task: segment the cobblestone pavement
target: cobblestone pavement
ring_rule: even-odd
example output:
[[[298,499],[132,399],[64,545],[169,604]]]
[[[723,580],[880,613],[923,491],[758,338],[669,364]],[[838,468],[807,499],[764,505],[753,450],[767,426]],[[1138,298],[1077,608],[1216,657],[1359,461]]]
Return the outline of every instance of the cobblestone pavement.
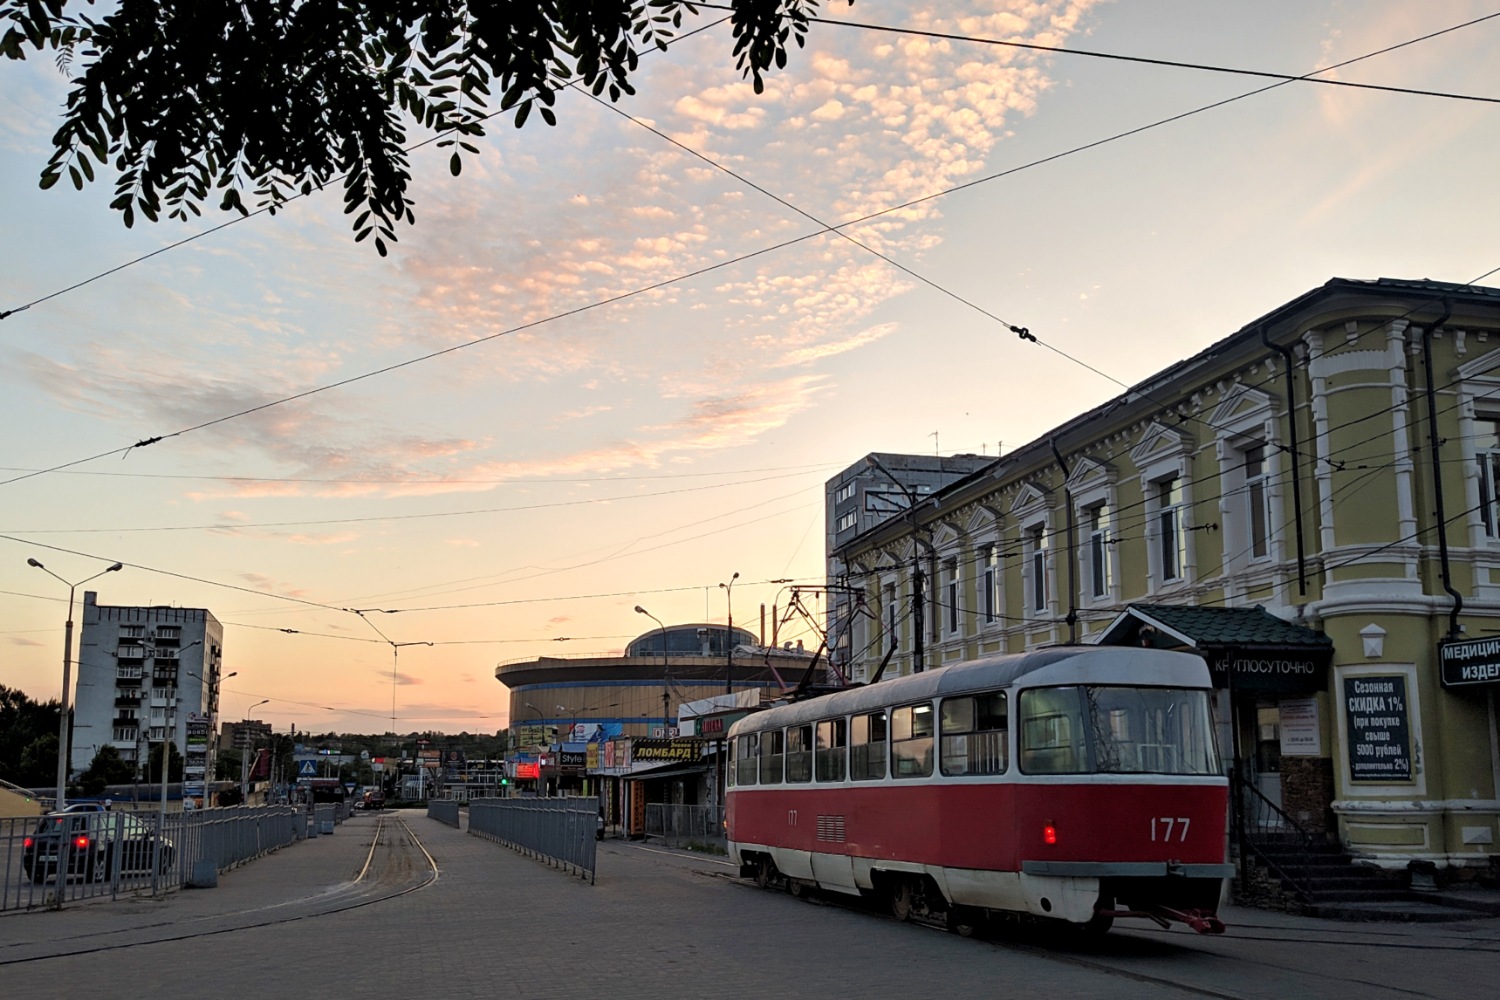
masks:
[[[1362,998],[1488,996],[1500,958],[1500,919],[1422,925],[1346,924],[1232,908],[1223,914],[1231,931],[1220,939],[1138,924],[1096,941],[1017,930],[978,940],[898,922],[871,911],[754,889],[719,858],[609,840],[600,845],[597,885],[411,812],[354,818],[336,830],[222,875],[217,889],[180,891],[160,900],[123,900],[0,917],[0,991],[7,997],[201,998],[206,994],[311,998],[345,996],[474,998],[795,998],[1062,997]],[[423,847],[438,864],[434,880]]]

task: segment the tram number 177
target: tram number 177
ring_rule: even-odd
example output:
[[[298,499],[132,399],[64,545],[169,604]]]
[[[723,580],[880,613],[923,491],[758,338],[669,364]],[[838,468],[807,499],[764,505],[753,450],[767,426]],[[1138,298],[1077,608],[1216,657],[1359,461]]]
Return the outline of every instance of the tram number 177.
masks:
[[[1151,841],[1171,842],[1176,832],[1178,842],[1186,842],[1190,823],[1190,817],[1152,817],[1151,822]]]

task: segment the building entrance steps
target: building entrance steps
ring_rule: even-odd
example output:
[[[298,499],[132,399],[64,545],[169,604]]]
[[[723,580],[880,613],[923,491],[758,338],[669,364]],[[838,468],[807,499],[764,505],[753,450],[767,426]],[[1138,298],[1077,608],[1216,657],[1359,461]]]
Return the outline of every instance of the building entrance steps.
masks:
[[[1350,921],[1434,922],[1464,920],[1500,915],[1500,891],[1468,886],[1449,890],[1415,891],[1410,886],[1408,872],[1385,870],[1357,862],[1339,845],[1331,843],[1299,844],[1271,838],[1256,841],[1250,865],[1254,872],[1252,882],[1278,885],[1283,900],[1303,915]]]

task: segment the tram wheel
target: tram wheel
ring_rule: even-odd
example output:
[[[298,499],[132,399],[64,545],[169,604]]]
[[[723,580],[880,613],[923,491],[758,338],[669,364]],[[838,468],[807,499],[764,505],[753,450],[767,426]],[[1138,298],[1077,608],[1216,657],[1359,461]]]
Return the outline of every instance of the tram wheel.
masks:
[[[917,905],[917,893],[912,879],[903,877],[894,882],[890,896],[890,906],[892,914],[898,921],[906,922],[911,920]]]
[[[1112,928],[1115,918],[1097,912],[1086,922],[1079,925],[1081,933],[1089,937],[1099,937],[1108,933]],[[1101,897],[1096,909],[1109,910],[1114,909],[1114,899],[1109,897]]]
[[[978,932],[983,915],[983,911],[972,907],[953,905],[946,912],[946,924],[948,929],[962,937],[969,938],[974,937]]]
[[[768,889],[774,884],[776,877],[776,870],[774,862],[769,858],[763,857],[758,861],[755,872],[755,884],[762,889]]]

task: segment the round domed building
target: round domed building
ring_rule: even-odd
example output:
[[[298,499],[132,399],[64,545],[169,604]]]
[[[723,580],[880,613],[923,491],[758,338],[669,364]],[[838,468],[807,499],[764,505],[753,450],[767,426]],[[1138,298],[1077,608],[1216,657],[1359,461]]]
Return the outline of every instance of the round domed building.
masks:
[[[684,738],[678,725],[682,707],[714,698],[724,704],[754,705],[796,687],[813,664],[813,654],[800,648],[767,647],[750,630],[710,623],[668,625],[640,634],[617,656],[543,657],[499,664],[495,678],[508,689],[511,747],[507,762],[519,788],[541,794],[601,794],[601,802],[612,819],[629,796],[606,780],[626,770],[645,779],[650,771],[624,749],[619,750],[629,768],[618,766],[612,758],[618,747],[640,746]],[[639,791],[649,801],[716,799],[709,776],[696,792],[688,780],[654,789],[648,781]],[[677,767],[673,772],[684,779],[693,769]],[[699,765],[697,772],[707,776],[712,768]]]

